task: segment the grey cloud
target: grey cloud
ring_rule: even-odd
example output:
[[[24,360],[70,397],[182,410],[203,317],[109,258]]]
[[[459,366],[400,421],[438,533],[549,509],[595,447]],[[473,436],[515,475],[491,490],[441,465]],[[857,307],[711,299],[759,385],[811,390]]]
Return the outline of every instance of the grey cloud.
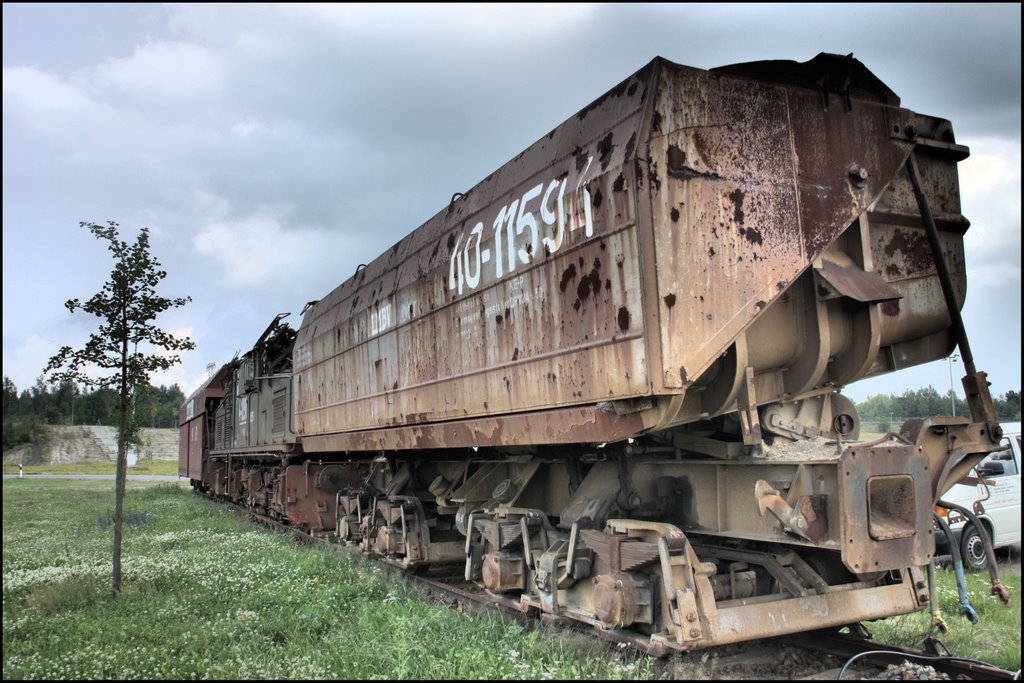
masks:
[[[106,272],[77,274],[75,256],[92,248],[91,237],[76,233],[78,220],[118,219],[126,228],[153,225],[155,250],[169,273],[168,291],[193,294],[189,311],[200,348],[188,362],[200,370],[252,342],[273,315],[319,297],[446,205],[452,194],[473,185],[655,56],[702,68],[758,59],[809,59],[819,51],[852,52],[901,96],[907,108],[951,119],[961,141],[983,134],[1016,146],[1019,167],[1020,115],[1020,6],[854,5],[628,5],[588,7],[466,8],[479,16],[424,15],[425,9],[206,5],[136,6],[4,6],[4,67],[26,68],[82,96],[93,114],[66,126],[70,110],[55,111],[56,136],[8,97],[5,72],[4,119],[4,236],[5,334],[21,319],[57,332],[64,299],[96,289]],[[336,259],[311,261],[302,282],[265,280],[241,290],[229,289],[224,255],[198,253],[193,238],[216,225],[240,226],[263,214],[272,215],[282,239],[306,239],[311,253],[325,244],[346,246]],[[196,88],[190,99],[146,89],[145,75],[157,78],[168,60],[150,59],[176,47],[217,71],[218,88]],[[970,240],[998,221],[998,237],[969,252],[990,273],[1019,253],[1019,172],[1016,220],[993,216],[991,200],[976,206]],[[43,259],[40,240],[70,249],[51,249],[44,262],[68,278],[37,293],[36,312],[19,312],[10,285],[33,280]],[[968,305],[973,309],[985,289],[975,285]],[[5,359],[18,341],[4,336]],[[1008,381],[1019,386],[1019,360]],[[1016,227],[1017,242],[1004,241]]]

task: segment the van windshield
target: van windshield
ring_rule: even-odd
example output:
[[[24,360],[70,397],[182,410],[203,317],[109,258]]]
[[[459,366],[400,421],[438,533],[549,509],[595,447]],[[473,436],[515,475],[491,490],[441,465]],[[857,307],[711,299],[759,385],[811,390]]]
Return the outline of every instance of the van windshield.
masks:
[[[998,477],[1018,474],[1017,465],[1013,457],[1013,453],[1010,442],[1008,438],[1003,438],[1001,446],[1001,450],[993,452],[978,464],[977,469],[978,474],[984,477]],[[1020,445],[1020,435],[1013,436],[1017,441],[1018,450]]]

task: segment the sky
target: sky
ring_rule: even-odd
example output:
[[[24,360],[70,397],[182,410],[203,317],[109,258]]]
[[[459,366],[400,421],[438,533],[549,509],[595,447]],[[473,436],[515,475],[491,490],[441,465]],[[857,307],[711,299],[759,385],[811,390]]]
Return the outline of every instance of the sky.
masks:
[[[158,290],[165,296],[191,296],[192,302],[157,319],[163,329],[189,335],[197,345],[176,368],[153,376],[154,384],[178,384],[187,395],[205,380],[209,362],[218,365],[249,349],[277,313],[290,312],[297,328],[304,303],[321,297],[448,204],[452,194],[471,187],[656,56],[699,69],[766,59],[809,60],[820,52],[855,55],[912,110],[949,119],[972,156],[959,164],[963,212],[973,224],[965,237],[968,287],[964,316],[977,366],[988,373],[993,395],[1021,389],[1021,5],[846,4],[524,5],[63,5],[3,4],[3,372],[21,390],[31,386],[61,345],[81,347],[98,323],[94,316],[66,311],[64,301],[96,294],[110,275],[110,252],[78,223],[116,221],[130,243],[143,225],[151,229],[151,251],[169,274]],[[932,385],[946,393],[952,372],[960,396],[961,361],[943,360],[850,385],[843,392],[855,400]]]

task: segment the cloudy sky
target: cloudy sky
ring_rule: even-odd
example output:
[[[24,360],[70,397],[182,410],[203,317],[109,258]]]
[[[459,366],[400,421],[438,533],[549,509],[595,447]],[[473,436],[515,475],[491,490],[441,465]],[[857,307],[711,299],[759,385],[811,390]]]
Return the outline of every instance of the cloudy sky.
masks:
[[[61,345],[80,346],[95,327],[95,318],[65,311],[64,300],[92,296],[110,276],[110,254],[78,222],[118,221],[130,241],[140,226],[151,227],[152,251],[169,273],[160,291],[167,296],[191,295],[192,303],[157,320],[164,329],[187,332],[198,345],[176,369],[154,378],[156,383],[178,383],[187,394],[204,379],[207,363],[222,363],[250,347],[275,314],[291,310],[295,327],[304,303],[323,296],[446,204],[657,55],[699,69],[762,59],[808,60],[820,52],[853,53],[914,110],[951,119],[959,141],[973,153],[960,167],[964,212],[973,224],[966,237],[969,290],[964,314],[978,366],[989,373],[994,395],[1021,388],[1020,5],[552,5],[548,6],[56,5],[3,4],[3,372],[21,389],[31,386]],[[930,385],[948,390],[950,365],[942,361],[847,387],[846,393],[855,399]]]

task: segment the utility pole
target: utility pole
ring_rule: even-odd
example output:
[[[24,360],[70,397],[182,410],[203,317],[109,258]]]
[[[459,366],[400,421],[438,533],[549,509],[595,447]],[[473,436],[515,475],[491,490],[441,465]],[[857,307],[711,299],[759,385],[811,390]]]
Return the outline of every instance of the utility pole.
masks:
[[[950,381],[950,390],[951,412],[953,416],[956,416],[955,403],[955,397],[952,365],[953,367],[953,361],[959,360],[958,354],[954,354],[947,358],[949,363]]]

